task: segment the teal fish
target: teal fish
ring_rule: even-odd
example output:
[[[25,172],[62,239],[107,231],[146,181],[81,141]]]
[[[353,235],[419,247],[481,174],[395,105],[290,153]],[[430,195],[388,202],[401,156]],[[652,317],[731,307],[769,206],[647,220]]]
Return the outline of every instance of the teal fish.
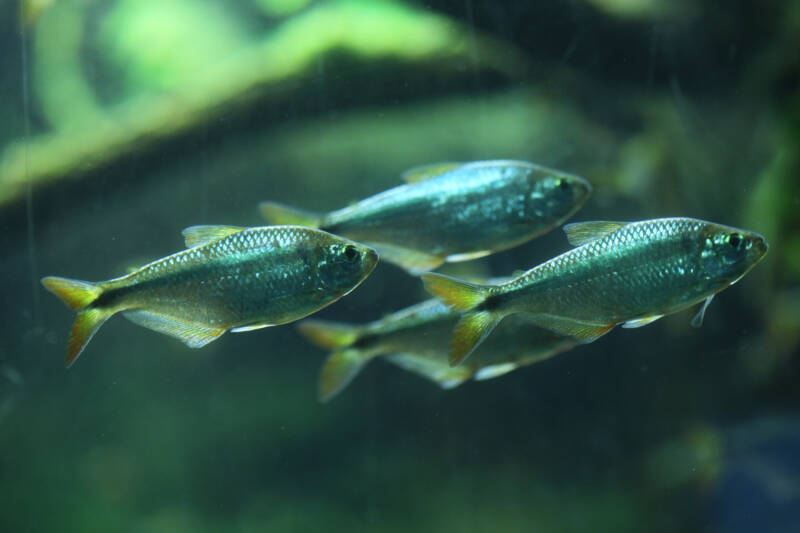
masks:
[[[306,316],[332,303],[358,286],[378,263],[375,251],[370,248],[319,230],[304,227],[282,226],[249,228],[222,226],[192,226],[183,232],[188,249],[150,263],[122,277],[96,283],[53,277],[42,278],[42,285],[79,313],[69,337],[66,365],[72,364],[101,325],[118,311],[135,323],[180,339],[190,347],[198,348],[214,340],[228,330],[238,332],[287,323]]]
[[[561,334],[572,336],[584,343],[591,342],[619,324],[625,327],[638,327],[706,300],[692,325],[700,326],[705,310],[715,294],[736,282],[764,257],[768,247],[763,237],[755,233],[691,218],[667,218],[637,222],[589,222],[570,224],[564,227],[571,244],[577,247],[538,266],[501,285],[476,285],[433,273],[424,274],[422,278],[427,289],[451,307],[465,313],[454,330],[450,362],[454,366],[465,358],[484,340],[503,317],[520,312],[529,313],[535,324]]]
[[[522,161],[485,161],[487,162],[437,164],[410,170],[404,175],[407,183],[363,200],[351,206],[326,214],[309,213],[270,202],[261,203],[260,208],[264,216],[273,223],[288,223],[315,227],[365,243],[375,248],[382,259],[400,266],[415,275],[437,267],[446,261],[455,262],[477,258],[521,244],[560,225],[583,205],[591,192],[591,185],[582,178]]]
[[[524,315],[518,315],[503,322],[492,337],[477,350],[474,356],[462,365],[451,367],[448,362],[449,341],[452,330],[458,320],[459,313],[450,309],[435,298],[388,315],[379,320],[362,325],[348,324],[311,319],[299,323],[298,328],[309,340],[324,348],[333,350],[322,367],[318,384],[318,395],[321,401],[327,401],[347,386],[368,361],[379,356],[400,367],[429,379],[446,389],[456,387],[468,379],[483,380],[501,376],[517,368],[543,360],[574,346],[575,340],[532,325]]]

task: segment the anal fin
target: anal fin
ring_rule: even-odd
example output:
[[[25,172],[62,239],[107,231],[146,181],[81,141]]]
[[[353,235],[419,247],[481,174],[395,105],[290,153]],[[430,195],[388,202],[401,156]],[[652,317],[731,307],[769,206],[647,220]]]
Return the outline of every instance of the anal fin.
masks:
[[[141,326],[173,337],[183,341],[188,347],[199,348],[213,341],[225,332],[226,328],[218,329],[197,325],[158,313],[142,310],[129,310],[122,313],[124,317]]]
[[[617,324],[602,324],[585,322],[569,318],[552,315],[536,315],[532,314],[528,315],[533,323],[556,333],[574,338],[579,342],[583,344],[591,343],[611,330]]]

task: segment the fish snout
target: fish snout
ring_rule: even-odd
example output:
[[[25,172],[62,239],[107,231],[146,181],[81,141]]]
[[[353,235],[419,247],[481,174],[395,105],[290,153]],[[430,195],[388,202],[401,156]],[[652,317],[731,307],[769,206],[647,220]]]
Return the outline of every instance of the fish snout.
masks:
[[[362,249],[362,263],[363,263],[365,272],[370,272],[374,269],[378,262],[379,256],[376,250],[370,247],[364,245],[360,245]]]

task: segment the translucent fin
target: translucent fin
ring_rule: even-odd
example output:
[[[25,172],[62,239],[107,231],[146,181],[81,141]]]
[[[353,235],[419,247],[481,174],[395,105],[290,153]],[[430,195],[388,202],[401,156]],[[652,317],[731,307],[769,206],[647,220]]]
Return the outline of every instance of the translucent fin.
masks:
[[[57,296],[67,305],[74,310],[79,311],[87,307],[103,292],[99,285],[88,282],[58,277],[46,277],[41,280],[42,285],[50,292]]]
[[[582,344],[586,344],[594,341],[612,329],[617,324],[596,324],[583,322],[568,318],[551,315],[528,315],[532,322],[546,329],[548,329],[562,335],[572,337]]]
[[[405,171],[401,175],[402,179],[407,183],[418,183],[441,175],[464,165],[462,162],[441,162],[443,163],[438,163],[414,167]]]
[[[563,229],[566,234],[568,241],[572,246],[577,247],[592,242],[605,236],[623,227],[629,223],[625,222],[605,221],[592,221],[590,222],[584,222],[572,223],[564,225]]]
[[[507,362],[483,367],[476,371],[472,378],[478,381],[492,379],[506,374],[514,370],[519,366],[515,363]]]
[[[389,354],[385,358],[393,364],[407,371],[421,376],[434,382],[443,389],[448,390],[456,387],[470,378],[471,370],[465,366],[461,367],[452,368],[444,361],[410,353]]]
[[[198,225],[185,228],[182,232],[185,240],[185,247],[190,248],[207,244],[221,239],[228,236],[242,231],[247,228],[234,226],[214,225]]]
[[[318,397],[321,402],[325,403],[341,392],[355,377],[362,369],[371,357],[356,349],[346,349],[332,352],[323,365],[318,380]]]
[[[441,265],[445,261],[442,257],[394,245],[384,244],[370,243],[376,250],[381,260],[389,262],[399,266],[411,274],[415,276],[427,271],[434,269]]]
[[[622,324],[622,328],[638,328],[644,326],[653,322],[663,317],[665,315],[652,315],[654,316],[645,317],[638,319],[626,321],[626,322]]]
[[[298,209],[273,202],[260,202],[259,209],[262,215],[269,221],[274,224],[283,225],[297,225],[315,228],[319,228],[323,222],[324,215],[310,211]]]
[[[113,313],[102,309],[94,308],[79,312],[69,335],[67,352],[65,365],[68,369],[75,362],[86,346],[99,328]]]
[[[446,257],[446,262],[459,262],[468,261],[488,256],[493,252],[490,250],[484,250],[475,252],[459,254],[454,254]]]
[[[124,317],[141,326],[176,338],[182,341],[188,346],[194,348],[200,348],[222,335],[227,329],[217,329],[200,326],[160,314],[143,310],[130,310],[122,312]]]
[[[715,295],[712,295],[707,298],[700,309],[696,314],[691,321],[691,325],[696,328],[698,328],[702,326],[704,318],[704,315],[709,305],[713,299]]]
[[[266,323],[262,323],[258,324],[254,324],[243,326],[238,327],[230,329],[231,332],[236,333],[252,331],[269,327],[273,326],[276,324]]]
[[[450,353],[448,359],[451,367],[453,367],[459,364],[470,355],[491,332],[502,319],[502,315],[492,313],[485,311],[480,312],[470,313],[463,316],[456,326],[453,335]]]
[[[338,349],[349,346],[358,339],[360,330],[358,326],[342,323],[341,323],[313,319],[300,322],[297,326],[298,331],[314,344],[320,347],[328,349]]]
[[[461,311],[467,311],[473,309],[485,300],[489,292],[489,287],[470,283],[440,274],[432,273],[426,273],[421,276],[425,289],[453,309]]]

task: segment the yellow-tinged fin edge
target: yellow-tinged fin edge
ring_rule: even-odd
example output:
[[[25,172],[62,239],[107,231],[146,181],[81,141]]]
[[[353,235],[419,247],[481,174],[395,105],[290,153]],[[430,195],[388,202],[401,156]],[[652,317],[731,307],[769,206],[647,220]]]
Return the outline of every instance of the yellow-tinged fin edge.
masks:
[[[591,221],[587,222],[580,222],[567,224],[562,227],[570,244],[575,247],[584,245],[599,239],[627,225],[629,222],[607,221]]]
[[[42,285],[49,291],[57,296],[67,305],[78,312],[76,319],[69,334],[66,358],[65,362],[67,369],[75,362],[93,336],[99,328],[114,312],[100,308],[88,308],[102,293],[101,285],[88,282],[58,277],[46,277],[41,280]]]
[[[418,183],[441,175],[464,165],[464,162],[443,162],[418,166],[405,170],[401,175],[402,179],[407,183]]]
[[[394,264],[404,269],[410,274],[414,276],[422,274],[422,273],[439,267],[444,261],[443,257],[398,246],[382,243],[370,243],[375,249],[381,260]]]
[[[259,204],[259,210],[266,219],[273,224],[280,225],[295,225],[318,228],[322,225],[324,215],[314,212],[295,208],[274,202],[264,201]]]
[[[79,311],[84,309],[90,305],[102,292],[102,288],[97,284],[89,282],[59,277],[49,276],[41,279],[42,285],[50,292],[57,296],[67,305],[74,310]]]
[[[358,374],[372,357],[356,349],[345,349],[332,352],[322,366],[318,380],[318,398],[320,402],[326,403],[341,392]]]
[[[451,368],[456,366],[468,357],[493,330],[503,317],[501,314],[485,311],[466,313],[457,324],[454,330],[451,346],[451,350],[448,357]]]
[[[182,232],[185,240],[185,247],[191,248],[207,244],[240,232],[247,228],[234,226],[214,225],[196,225],[185,228]]]
[[[351,345],[360,337],[360,328],[354,325],[321,320],[311,319],[300,322],[297,326],[297,330],[311,342],[320,347],[333,350],[340,349]]]
[[[421,278],[424,284],[426,290],[439,299],[448,306],[459,311],[468,311],[473,309],[484,301],[489,294],[490,286],[486,286],[470,283],[444,275],[430,272],[422,274]]]
[[[72,366],[101,325],[113,314],[113,311],[108,311],[103,309],[95,308],[93,309],[88,309],[79,312],[73,325],[69,335],[65,365],[67,369]]]

